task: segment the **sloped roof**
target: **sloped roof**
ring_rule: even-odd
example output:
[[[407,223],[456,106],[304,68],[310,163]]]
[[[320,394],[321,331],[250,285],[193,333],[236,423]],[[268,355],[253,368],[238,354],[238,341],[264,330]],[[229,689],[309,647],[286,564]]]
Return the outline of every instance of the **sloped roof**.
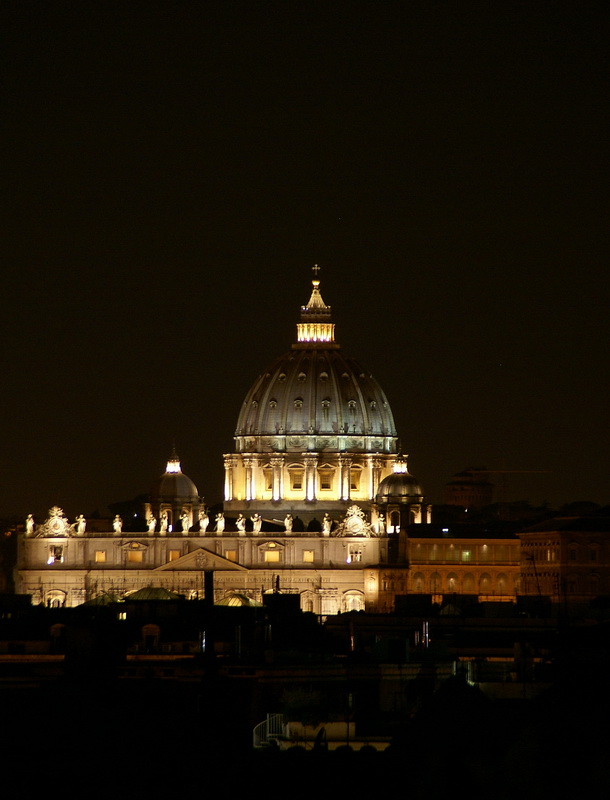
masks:
[[[519,533],[556,532],[564,531],[579,532],[610,532],[610,518],[593,516],[589,517],[558,517],[547,520],[530,527],[524,529]]]
[[[161,587],[148,586],[136,591],[124,598],[129,601],[135,600],[138,601],[147,601],[154,600],[158,601],[171,600],[177,600],[182,599],[181,595]]]

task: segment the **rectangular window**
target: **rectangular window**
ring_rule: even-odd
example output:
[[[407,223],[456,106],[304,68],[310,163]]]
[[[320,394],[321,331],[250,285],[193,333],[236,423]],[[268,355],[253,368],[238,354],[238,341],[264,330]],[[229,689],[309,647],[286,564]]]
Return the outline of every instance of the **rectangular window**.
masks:
[[[143,563],[143,552],[138,550],[134,551],[128,551],[127,559],[129,563]]]
[[[47,564],[62,563],[64,559],[63,554],[63,546],[49,546],[49,555],[47,560]]]
[[[96,551],[95,552],[95,563],[105,563],[106,561],[106,551],[104,550],[98,550]]]
[[[303,483],[304,471],[300,470],[290,470],[291,490],[301,490]]]
[[[224,557],[228,560],[233,562],[237,562],[237,551],[235,550],[226,550],[224,554]]]
[[[278,563],[280,560],[280,552],[276,550],[270,551],[269,550],[264,552],[264,561],[267,563]]]
[[[319,476],[320,490],[324,491],[328,491],[332,490],[332,482],[333,474],[332,470],[319,470]]]
[[[471,551],[469,550],[462,550],[462,561],[467,562],[471,560]]]
[[[180,550],[170,550],[169,553],[169,560],[170,562],[178,560],[180,557]]]
[[[360,483],[361,471],[359,470],[352,470],[350,473],[350,489],[353,491],[359,491],[360,487]]]
[[[314,559],[315,553],[313,550],[304,550],[303,553],[303,562],[308,563],[314,563]]]

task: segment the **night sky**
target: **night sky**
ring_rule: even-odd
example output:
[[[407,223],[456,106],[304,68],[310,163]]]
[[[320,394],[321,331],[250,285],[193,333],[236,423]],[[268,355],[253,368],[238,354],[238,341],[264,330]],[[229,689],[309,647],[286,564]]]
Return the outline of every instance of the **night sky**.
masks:
[[[608,87],[606,5],[596,2],[358,2],[291,0],[280,2],[34,2],[5,0],[0,11],[3,357],[0,516],[33,512],[39,520],[56,503],[72,517],[145,492],[163,471],[174,440],[184,468],[210,504],[222,499],[222,452],[229,452],[241,403],[255,377],[294,341],[299,308],[310,296],[311,264],[320,263],[322,296],[332,308],[339,343],[376,376],[389,398],[410,468],[435,503],[452,474],[469,465],[527,472],[507,476],[504,499],[557,505],[576,500],[610,503],[608,483]]]

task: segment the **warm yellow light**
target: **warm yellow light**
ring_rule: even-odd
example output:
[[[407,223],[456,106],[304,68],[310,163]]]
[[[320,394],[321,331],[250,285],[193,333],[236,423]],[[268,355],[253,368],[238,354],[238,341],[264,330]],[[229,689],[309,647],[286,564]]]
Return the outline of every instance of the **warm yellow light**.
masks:
[[[393,474],[403,474],[407,472],[407,464],[406,460],[403,456],[399,454],[396,458],[393,465]]]
[[[334,342],[334,323],[308,323],[297,323],[297,338],[299,342]]]

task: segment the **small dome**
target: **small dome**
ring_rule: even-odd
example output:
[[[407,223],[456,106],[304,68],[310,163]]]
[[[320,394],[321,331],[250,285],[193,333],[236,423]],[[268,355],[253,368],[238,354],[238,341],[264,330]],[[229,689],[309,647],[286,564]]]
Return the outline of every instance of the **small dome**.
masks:
[[[382,480],[378,487],[375,500],[376,504],[381,505],[391,503],[409,503],[415,501],[420,501],[423,497],[423,490],[417,479],[408,472],[405,459],[399,455],[396,459],[393,469],[393,473]]]
[[[241,607],[262,607],[262,603],[254,600],[241,593],[232,593],[215,603],[216,606]]]
[[[179,458],[174,451],[167,465],[166,471],[160,477],[151,490],[151,497],[154,502],[166,502],[171,503],[175,501],[197,501],[199,497],[198,489],[192,480],[186,475],[181,470]]]

